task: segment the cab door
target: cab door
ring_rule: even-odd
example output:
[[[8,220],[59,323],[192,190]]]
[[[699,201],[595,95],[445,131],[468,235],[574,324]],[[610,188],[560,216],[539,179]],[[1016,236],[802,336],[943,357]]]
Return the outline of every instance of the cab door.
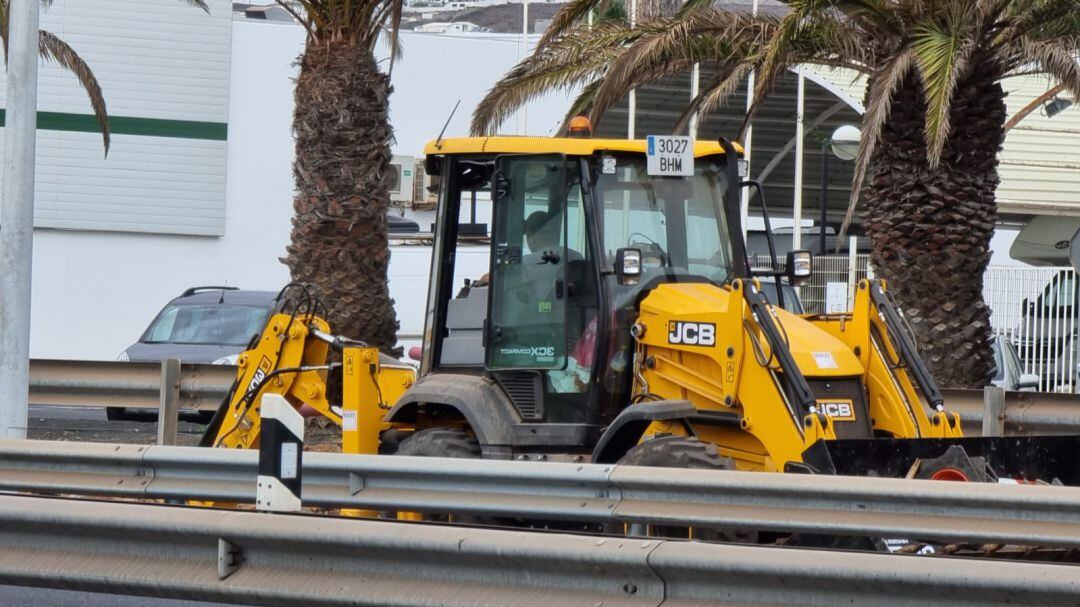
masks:
[[[566,238],[567,162],[562,155],[499,156],[492,180],[493,223],[486,358],[486,366],[490,371],[564,369],[567,362],[567,296],[566,279],[567,255]]]

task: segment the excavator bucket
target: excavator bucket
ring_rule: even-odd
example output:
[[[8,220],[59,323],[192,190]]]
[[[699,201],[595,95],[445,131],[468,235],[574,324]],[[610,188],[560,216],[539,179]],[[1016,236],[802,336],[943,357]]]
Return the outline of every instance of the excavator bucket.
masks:
[[[980,482],[1014,481],[1024,483],[1046,482],[1080,487],[1080,436],[1042,436],[888,439],[884,438],[818,441],[805,450],[802,463],[789,466],[788,471],[857,476],[903,477]]]

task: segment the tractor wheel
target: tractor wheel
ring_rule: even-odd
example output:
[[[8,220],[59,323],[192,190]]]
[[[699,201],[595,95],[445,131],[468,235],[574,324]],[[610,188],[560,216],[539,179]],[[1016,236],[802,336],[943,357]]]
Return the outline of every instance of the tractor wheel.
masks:
[[[463,429],[441,427],[417,431],[400,441],[394,454],[403,456],[444,457],[470,459],[480,459],[481,452],[478,442]],[[484,524],[489,522],[476,516],[462,515],[453,515],[423,514],[421,520],[441,522],[454,522],[468,524]]]
[[[480,458],[481,452],[477,440],[469,435],[464,429],[456,428],[431,428],[415,432],[400,442],[395,455],[431,457],[444,457],[474,459]]]
[[[678,436],[668,436],[645,441],[630,449],[619,461],[620,465],[675,468],[734,470],[734,462],[729,458],[721,456],[715,445],[704,442],[698,439]]]
[[[618,465],[719,470],[735,470],[733,459],[721,455],[715,445],[691,437],[669,436],[648,440],[633,447],[618,461]],[[649,535],[677,538],[692,538],[707,541],[750,543],[757,543],[757,533],[752,531],[742,531],[729,529],[693,528],[650,525]]]
[[[409,437],[413,433],[393,428],[381,432],[379,436],[379,446],[378,451],[379,455],[397,455],[401,442]]]

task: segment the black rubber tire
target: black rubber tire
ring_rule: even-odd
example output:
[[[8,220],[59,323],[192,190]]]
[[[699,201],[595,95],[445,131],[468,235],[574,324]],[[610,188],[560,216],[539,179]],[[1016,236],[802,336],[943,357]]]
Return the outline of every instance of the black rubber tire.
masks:
[[[481,452],[478,442],[462,428],[431,428],[415,432],[400,442],[396,454],[404,456],[440,457],[475,459],[480,458]]]
[[[394,455],[398,454],[398,450],[402,441],[411,436],[411,432],[404,431],[392,428],[381,432],[379,438],[379,455]]]
[[[733,459],[721,455],[716,446],[693,437],[669,436],[648,440],[633,447],[618,461],[618,465],[692,469],[721,470],[735,470],[735,464]],[[741,543],[757,543],[759,535],[755,532],[729,529],[693,528],[653,525],[649,535],[685,539],[692,535],[696,540]]]
[[[652,439],[639,444],[629,450],[618,462],[621,465],[674,468],[733,470],[735,467],[732,459],[720,455],[716,446],[692,437],[671,436]]]
[[[480,459],[481,452],[478,442],[463,429],[457,428],[440,427],[416,431],[398,443],[395,455],[429,457],[446,457],[468,459]],[[452,516],[428,514],[423,516],[424,520],[439,522],[453,522],[467,524],[494,524],[486,519],[467,515],[456,515]]]

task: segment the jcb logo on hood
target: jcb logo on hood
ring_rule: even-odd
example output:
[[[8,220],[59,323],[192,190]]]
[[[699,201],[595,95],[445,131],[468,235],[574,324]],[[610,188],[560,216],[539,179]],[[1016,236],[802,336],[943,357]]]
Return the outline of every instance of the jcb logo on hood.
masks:
[[[677,321],[670,321],[668,325],[668,344],[704,346],[714,346],[716,337],[715,323],[701,323]]]
[[[818,405],[824,415],[835,421],[853,421],[856,419],[853,405],[851,401],[840,401],[838,402],[819,402]]]

